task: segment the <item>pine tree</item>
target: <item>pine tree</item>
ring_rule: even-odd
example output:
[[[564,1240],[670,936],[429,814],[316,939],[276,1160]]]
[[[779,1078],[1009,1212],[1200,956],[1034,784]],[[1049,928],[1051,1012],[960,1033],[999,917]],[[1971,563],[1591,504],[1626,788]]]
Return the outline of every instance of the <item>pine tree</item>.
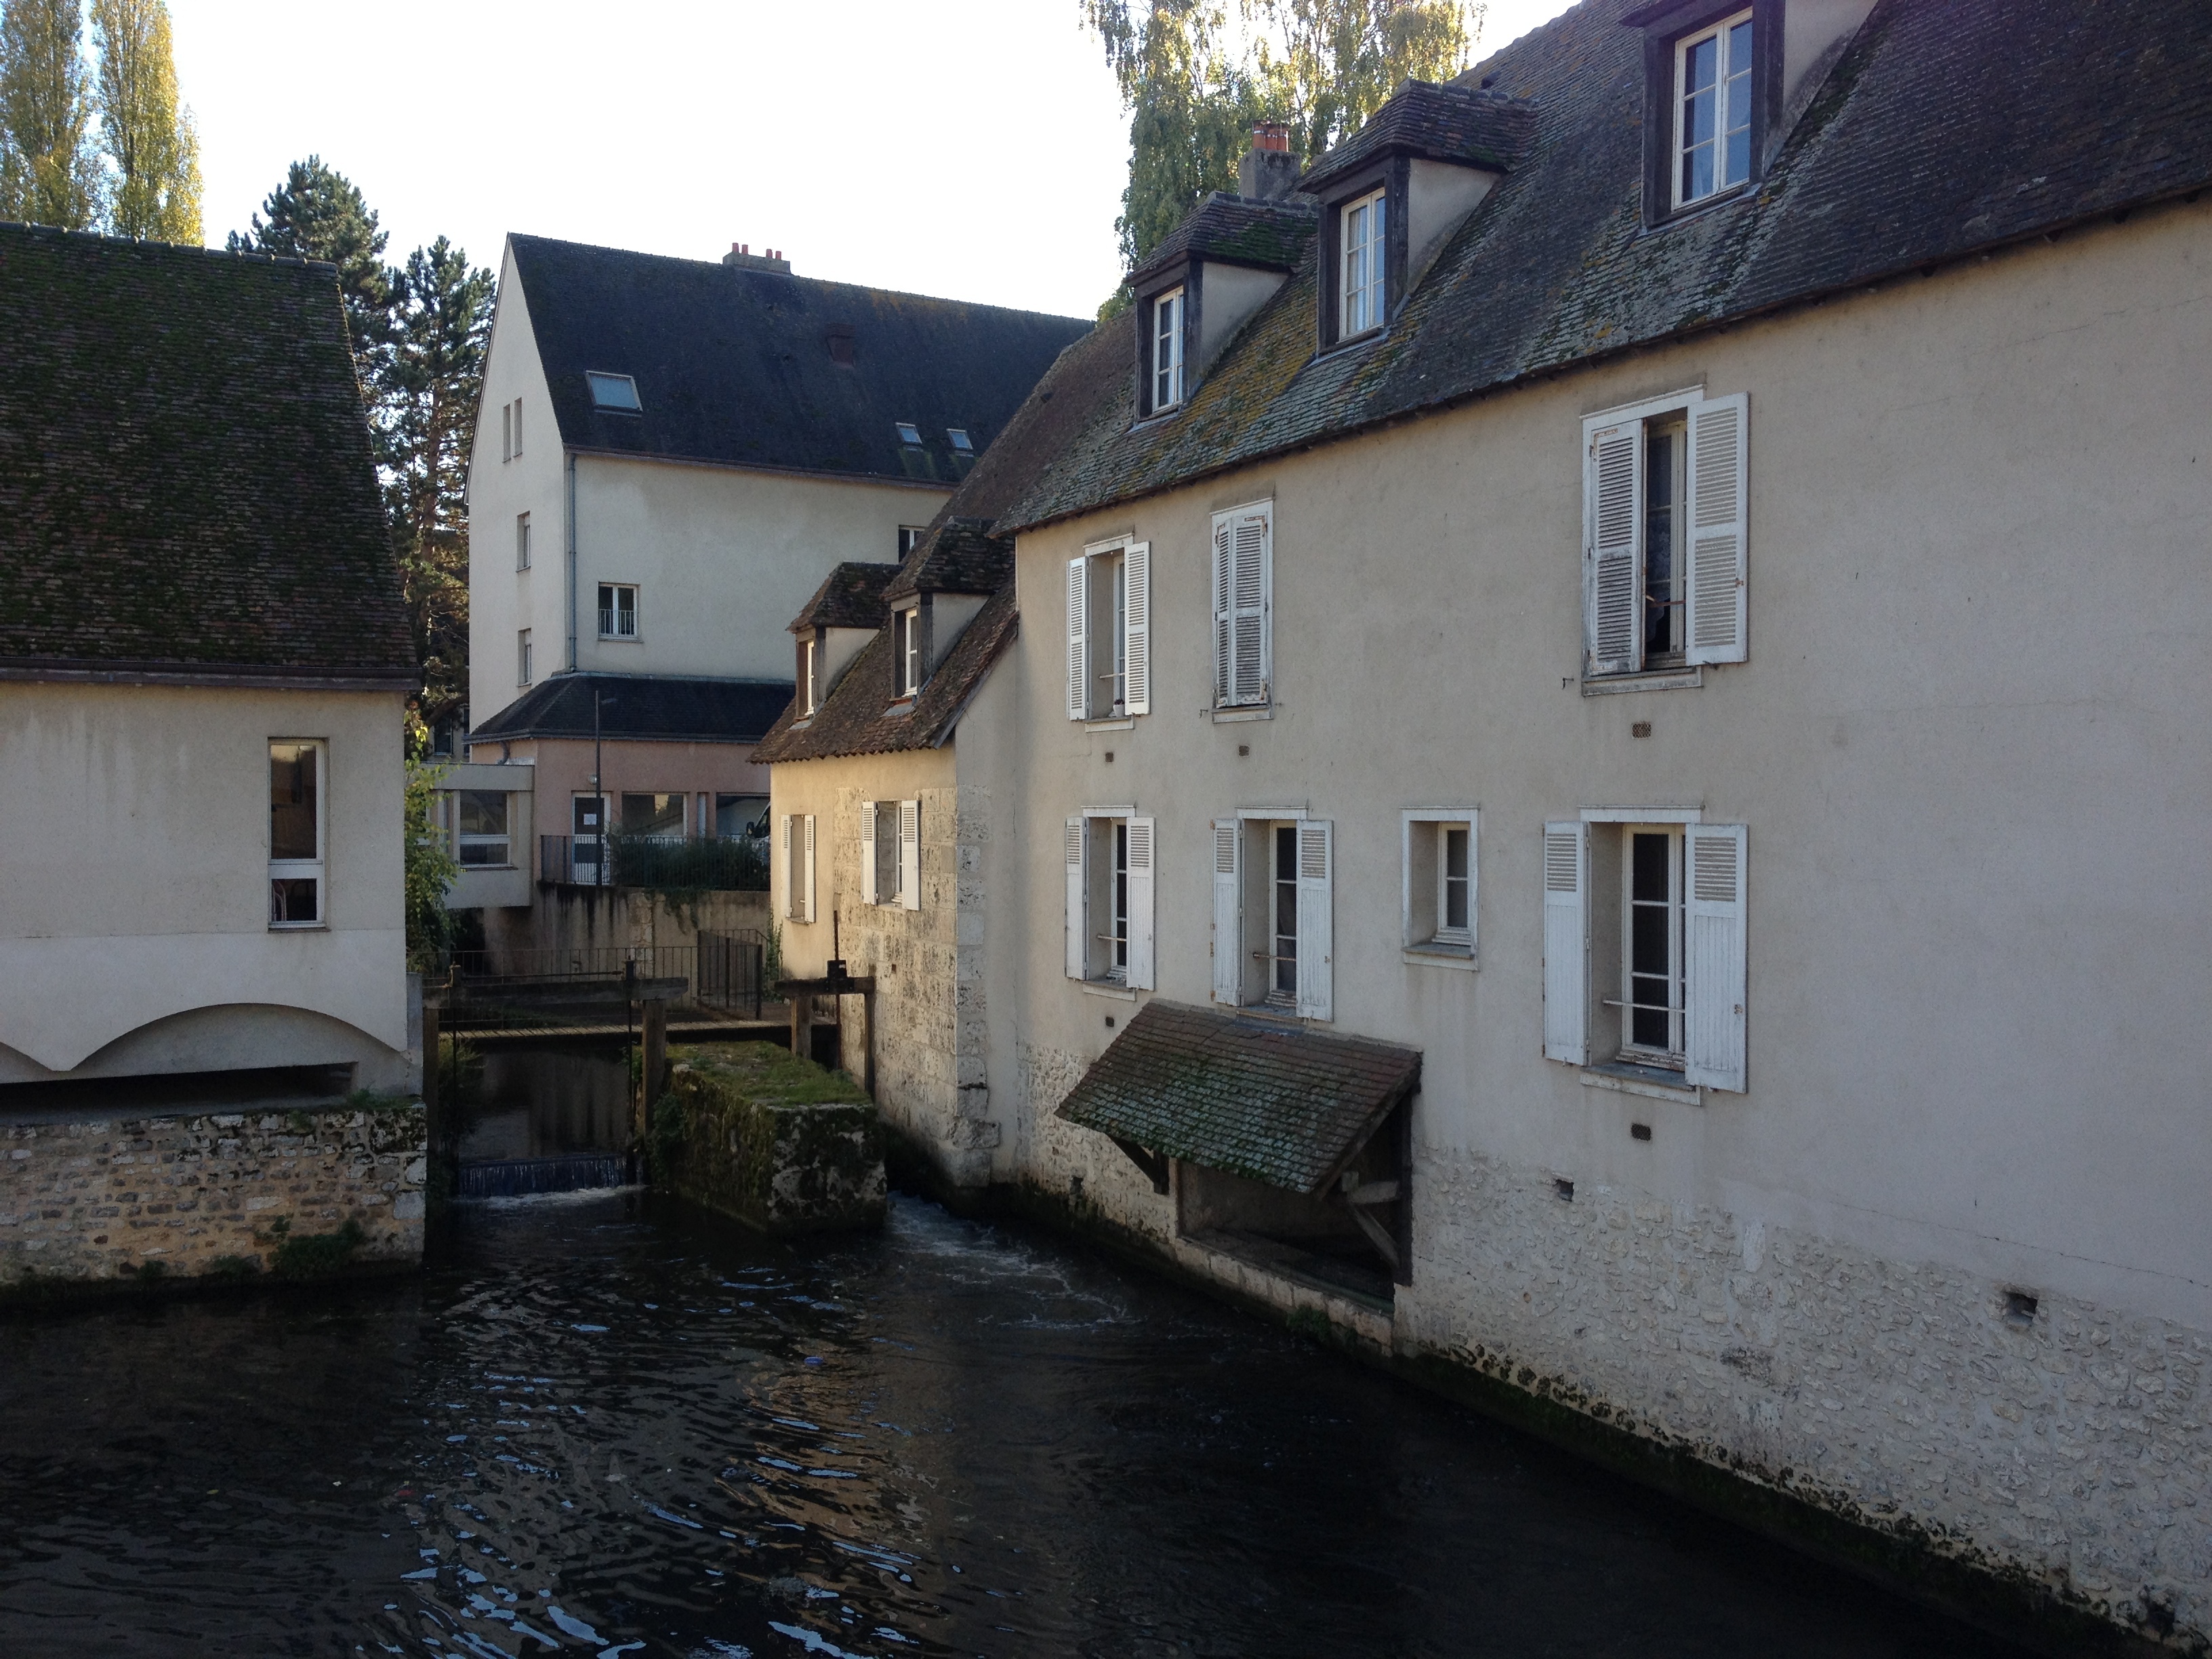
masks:
[[[386,341],[392,301],[392,276],[380,261],[388,239],[356,186],[313,155],[291,164],[286,181],[270,193],[245,233],[230,232],[226,244],[231,252],[256,252],[325,261],[336,264],[356,355],[363,363],[365,379],[374,371],[374,360]]]
[[[464,694],[466,680],[469,555],[465,493],[468,463],[490,325],[495,282],[492,271],[471,266],[465,254],[441,237],[387,275],[393,301],[389,343],[374,378],[388,515],[425,683],[426,707]]]
[[[104,147],[116,170],[109,224],[118,235],[197,245],[202,239],[198,137],[191,113],[180,102],[173,52],[169,14],[162,0],[92,0],[94,30],[100,46],[99,102]]]
[[[82,54],[82,0],[6,0],[0,12],[0,219],[15,219],[76,229],[93,228],[102,212],[102,173],[88,132],[94,112],[93,90]]]

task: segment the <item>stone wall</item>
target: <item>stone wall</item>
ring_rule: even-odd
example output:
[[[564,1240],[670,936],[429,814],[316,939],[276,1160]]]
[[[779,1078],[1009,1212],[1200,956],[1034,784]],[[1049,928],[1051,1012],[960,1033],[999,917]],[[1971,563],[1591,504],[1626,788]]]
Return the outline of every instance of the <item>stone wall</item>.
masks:
[[[276,1268],[285,1243],[357,1225],[361,1237],[344,1266],[413,1266],[422,1258],[428,1129],[420,1103],[371,1108],[235,1113],[95,1121],[0,1125],[0,1293],[40,1283],[109,1283],[128,1274],[180,1278],[240,1276]]]

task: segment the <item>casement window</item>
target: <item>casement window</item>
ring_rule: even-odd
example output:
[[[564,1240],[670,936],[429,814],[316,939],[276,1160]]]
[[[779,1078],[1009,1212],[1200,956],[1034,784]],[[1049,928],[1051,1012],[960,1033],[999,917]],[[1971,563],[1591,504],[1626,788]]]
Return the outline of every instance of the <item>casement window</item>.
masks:
[[[464,790],[455,793],[455,858],[463,867],[503,867],[512,864],[509,830],[509,795],[501,791]]]
[[[1747,655],[1747,398],[1745,393],[1711,398],[1693,392],[1584,419],[1585,526],[1584,543],[1585,678],[1590,680],[1744,660]]]
[[[1233,1006],[1268,1006],[1322,1021],[1333,1018],[1333,825],[1328,821],[1255,811],[1215,821],[1212,827],[1213,916],[1213,993],[1216,1000]]]
[[[768,800],[759,796],[719,793],[712,797],[714,835],[718,839],[766,839],[769,834],[767,817]]]
[[[1118,539],[1092,546],[1068,563],[1066,587],[1066,712],[1070,720],[1116,720],[1150,713],[1149,543]]]
[[[813,815],[782,815],[779,823],[777,853],[779,913],[787,921],[811,924],[816,916],[816,821]]]
[[[1549,823],[1544,831],[1545,1048],[1547,1057],[1580,1066],[1626,1067],[1662,1080],[1674,1074],[1684,1085],[1741,1092],[1744,1089],[1747,981],[1747,832],[1741,825],[1705,824],[1693,814],[1626,811],[1587,811],[1581,821]]]
[[[529,570],[532,564],[531,514],[526,511],[516,517],[516,568],[518,572]]]
[[[620,829],[624,836],[680,841],[686,837],[687,793],[625,793],[620,796]]]
[[[1674,45],[1674,206],[1684,207],[1744,184],[1750,179],[1753,156],[1753,21],[1752,10],[1748,9],[1680,40]]]
[[[269,853],[270,925],[272,929],[319,927],[325,923],[325,744],[316,740],[271,740],[268,745],[270,811]]]
[[[902,698],[917,695],[926,678],[922,618],[920,605],[893,612],[892,628],[896,695]]]
[[[902,562],[921,544],[927,534],[927,526],[901,526],[898,530],[897,539],[898,556]]]
[[[501,404],[502,435],[501,454],[503,462],[519,458],[521,454],[523,429],[522,400],[519,398]]]
[[[956,458],[973,458],[975,452],[970,434],[966,428],[947,428],[946,432],[947,439]]]
[[[1340,339],[1346,339],[1381,326],[1384,319],[1387,264],[1385,230],[1385,191],[1379,189],[1340,209]]]
[[[1068,978],[1134,990],[1155,987],[1154,921],[1157,822],[1127,807],[1097,807],[1066,819],[1064,827],[1066,971]]]
[[[811,718],[817,708],[817,642],[809,637],[799,642],[798,687],[801,718]]]
[[[518,685],[526,687],[532,684],[532,629],[524,629],[518,631],[517,641],[517,658]]]
[[[1402,945],[1409,960],[1471,966],[1475,959],[1477,814],[1470,808],[1407,808],[1401,815],[1402,870],[1401,902]]]
[[[1214,703],[1217,708],[1263,707],[1270,701],[1272,687],[1272,503],[1262,502],[1213,515],[1212,599]]]
[[[1177,288],[1158,296],[1151,306],[1151,411],[1164,412],[1183,401],[1185,357],[1184,325],[1185,289]]]
[[[922,441],[918,425],[912,422],[900,421],[895,422],[895,430],[899,441],[903,447],[917,448],[922,447]]]
[[[860,802],[860,867],[864,902],[918,911],[921,902],[920,869],[920,801],[911,800]]]
[[[591,402],[594,410],[623,414],[641,414],[641,400],[635,378],[629,374],[586,370],[586,376]]]
[[[598,586],[599,635],[602,639],[634,640],[638,637],[638,588],[633,585],[602,583]]]

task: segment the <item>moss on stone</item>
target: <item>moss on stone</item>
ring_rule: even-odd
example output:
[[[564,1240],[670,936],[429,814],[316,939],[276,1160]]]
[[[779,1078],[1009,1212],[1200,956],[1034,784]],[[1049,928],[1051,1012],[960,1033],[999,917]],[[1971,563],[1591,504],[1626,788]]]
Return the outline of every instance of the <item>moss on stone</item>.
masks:
[[[678,1050],[667,1090],[653,1107],[646,1147],[649,1173],[655,1184],[771,1232],[793,1233],[879,1224],[886,1205],[882,1143],[874,1108],[851,1077],[799,1060],[773,1044],[745,1043],[703,1045]]]

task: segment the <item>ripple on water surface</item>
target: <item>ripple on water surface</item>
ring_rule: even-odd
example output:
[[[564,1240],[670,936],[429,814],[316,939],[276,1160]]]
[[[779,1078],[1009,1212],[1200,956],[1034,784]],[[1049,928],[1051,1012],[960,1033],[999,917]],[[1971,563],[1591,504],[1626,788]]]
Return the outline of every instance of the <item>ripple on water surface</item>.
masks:
[[[107,1310],[0,1325],[0,1652],[658,1655],[1321,1655],[1963,1656],[2003,1650],[1230,1311],[1033,1235],[964,1222],[903,1199],[882,1237],[793,1247],[629,1194],[470,1207],[451,1261],[409,1285]]]

